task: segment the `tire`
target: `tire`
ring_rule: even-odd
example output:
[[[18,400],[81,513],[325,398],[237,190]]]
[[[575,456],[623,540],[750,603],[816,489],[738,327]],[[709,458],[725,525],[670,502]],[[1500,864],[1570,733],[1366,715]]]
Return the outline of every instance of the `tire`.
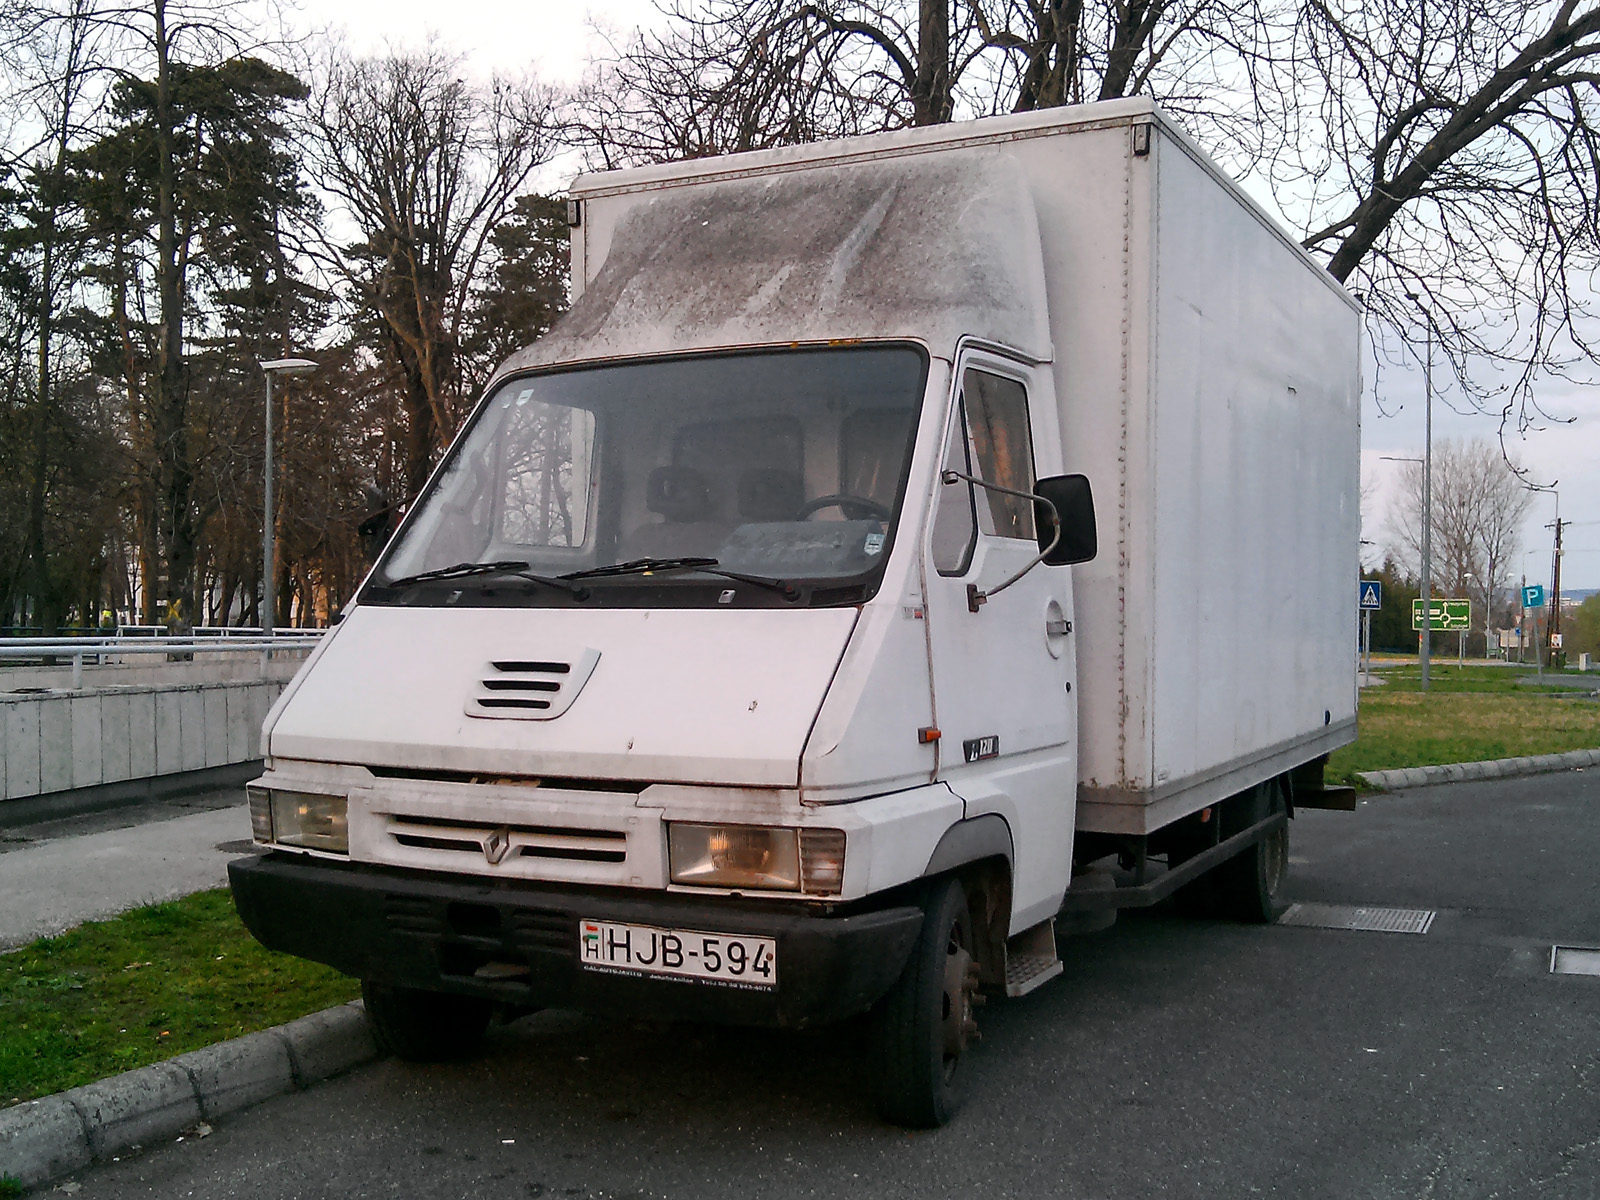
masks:
[[[1249,923],[1263,924],[1272,922],[1279,913],[1279,897],[1288,872],[1289,831],[1286,824],[1251,847],[1212,870],[1212,891],[1221,915]],[[1286,808],[1281,780],[1273,779],[1228,802],[1232,809],[1229,823],[1222,828],[1223,836],[1232,836],[1272,814],[1284,812]]]
[[[973,1013],[978,967],[971,954],[973,935],[971,913],[961,881],[947,878],[936,886],[926,900],[924,923],[901,976],[875,1009],[874,1031],[879,1109],[885,1120],[904,1127],[927,1129],[942,1126],[956,1114],[963,1098],[968,1067],[966,1050],[977,1033]]]
[[[491,1015],[492,1002],[480,998],[424,991],[362,980],[362,993],[366,1014],[377,1045],[384,1052],[410,1062],[436,1062],[463,1058],[479,1045]]]

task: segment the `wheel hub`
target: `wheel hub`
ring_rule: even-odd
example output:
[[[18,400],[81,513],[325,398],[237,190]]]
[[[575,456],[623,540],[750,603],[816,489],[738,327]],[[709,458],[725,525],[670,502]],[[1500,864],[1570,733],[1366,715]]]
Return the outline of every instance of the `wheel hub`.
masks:
[[[978,968],[970,953],[953,939],[946,957],[943,991],[942,1020],[944,1059],[949,1063],[963,1054],[978,1030],[973,1014],[973,999],[977,989]]]

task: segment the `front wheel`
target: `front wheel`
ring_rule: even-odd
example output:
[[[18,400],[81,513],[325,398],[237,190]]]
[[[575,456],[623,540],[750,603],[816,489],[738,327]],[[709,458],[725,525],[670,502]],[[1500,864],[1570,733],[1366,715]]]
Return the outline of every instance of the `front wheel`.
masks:
[[[965,1054],[977,1031],[973,1013],[979,968],[972,954],[973,940],[971,913],[961,881],[950,878],[937,885],[926,903],[924,922],[904,971],[874,1012],[879,1109],[885,1120],[909,1128],[935,1128],[948,1122],[959,1108],[965,1088]]]
[[[415,1062],[435,1062],[462,1058],[480,1043],[491,1015],[491,1002],[480,998],[410,989],[363,979],[362,994],[366,1014],[378,1048],[400,1059]]]

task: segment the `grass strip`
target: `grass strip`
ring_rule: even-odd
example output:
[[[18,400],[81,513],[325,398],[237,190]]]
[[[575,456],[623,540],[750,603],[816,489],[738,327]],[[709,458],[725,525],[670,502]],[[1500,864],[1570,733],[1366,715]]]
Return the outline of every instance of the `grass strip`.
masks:
[[[1455,692],[1521,694],[1538,694],[1544,690],[1557,692],[1567,689],[1593,692],[1600,689],[1600,673],[1546,670],[1543,674],[1543,687],[1538,685],[1539,675],[1533,665],[1505,665],[1471,664],[1461,667],[1452,662],[1434,661],[1430,671],[1430,690],[1437,692]],[[1420,669],[1413,661],[1401,665],[1374,664],[1373,676],[1383,681],[1367,692],[1420,691]]]
[[[0,1107],[46,1095],[271,1026],[357,997],[360,985],[326,967],[263,949],[242,926],[226,888],[145,907],[0,955]]]
[[[1333,753],[1325,776],[1332,783],[1355,784],[1355,772],[1557,753],[1571,750],[1600,748],[1600,701],[1501,689],[1485,692],[1466,692],[1437,689],[1429,693],[1376,687],[1364,689],[1360,700],[1358,741]]]

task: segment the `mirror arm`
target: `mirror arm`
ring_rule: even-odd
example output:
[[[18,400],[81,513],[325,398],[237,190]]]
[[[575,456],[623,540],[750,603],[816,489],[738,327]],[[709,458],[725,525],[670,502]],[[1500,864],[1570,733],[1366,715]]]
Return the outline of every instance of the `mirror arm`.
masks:
[[[1046,559],[1054,551],[1062,536],[1063,524],[1054,503],[1042,496],[1005,487],[950,469],[941,471],[941,482],[946,485],[961,481],[995,492],[1027,500],[1047,508],[1054,526],[1054,534],[1049,544],[1019,570],[998,584],[986,590],[980,590],[974,583],[967,586],[968,609],[975,614],[988,599],[1013,585]]]

